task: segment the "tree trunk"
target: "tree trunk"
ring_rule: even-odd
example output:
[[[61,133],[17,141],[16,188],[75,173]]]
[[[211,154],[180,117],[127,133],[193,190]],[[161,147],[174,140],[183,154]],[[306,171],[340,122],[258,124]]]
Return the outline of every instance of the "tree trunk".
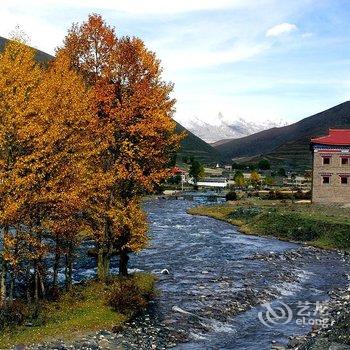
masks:
[[[103,241],[102,243],[98,243],[98,259],[97,274],[98,280],[104,283],[106,282],[110,274],[110,270],[111,248],[111,244],[110,223],[107,216],[106,218],[105,216],[104,231],[104,236]]]
[[[56,237],[55,255],[54,261],[53,272],[53,279],[52,286],[53,284],[53,289],[55,289],[57,288],[58,280],[58,274],[60,258],[59,243],[57,236]]]
[[[43,275],[40,270],[41,266],[41,264],[38,269],[38,280],[41,292],[42,298],[43,299],[47,298],[46,297],[46,293],[45,286],[44,282]]]
[[[1,308],[5,307],[6,301],[6,284],[7,268],[7,264],[3,257],[1,257],[1,267],[0,286],[0,306]]]
[[[127,276],[128,274],[128,265],[129,257],[127,251],[123,249],[120,253],[119,264],[119,275],[123,276]]]
[[[9,305],[12,305],[14,297],[14,286],[15,276],[13,268],[12,267],[9,273],[10,278],[9,281]]]
[[[98,280],[102,282],[106,282],[108,278],[109,274],[110,266],[110,255],[106,250],[104,247],[99,247],[98,252],[98,261],[97,274]]]
[[[99,281],[104,282],[105,280],[104,262],[104,250],[99,245],[98,249],[97,264],[97,277]]]
[[[8,268],[7,263],[4,258],[4,252],[6,251],[5,238],[7,234],[8,236],[9,229],[8,225],[6,225],[3,230],[3,253],[1,257],[1,268],[0,287],[0,305],[1,307],[5,307],[6,303],[6,286],[7,270]]]
[[[30,275],[30,265],[28,264],[26,268],[26,295],[28,306],[31,302],[31,292]]]
[[[16,268],[15,264],[12,264],[12,265],[9,272],[9,279],[10,283],[9,287],[9,302],[11,306],[13,304],[14,296],[15,279],[16,275]],[[19,257],[18,237],[18,225],[16,226],[15,235],[15,247],[13,253],[14,257],[17,258]]]
[[[67,251],[65,258],[66,257],[65,277],[65,286],[67,291],[69,291],[71,289],[72,285],[72,278],[73,260],[73,246],[70,242],[68,249],[68,253]]]
[[[36,259],[34,262],[34,303],[37,309],[38,309],[39,301],[39,284],[38,267],[38,263]]]

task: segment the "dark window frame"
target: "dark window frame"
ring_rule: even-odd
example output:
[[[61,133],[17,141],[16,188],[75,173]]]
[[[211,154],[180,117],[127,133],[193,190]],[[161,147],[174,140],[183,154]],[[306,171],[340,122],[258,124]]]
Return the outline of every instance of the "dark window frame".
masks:
[[[322,184],[325,185],[329,185],[331,181],[331,179],[330,181],[331,177],[326,175],[322,175]],[[327,180],[327,181],[324,180],[328,179]]]
[[[347,157],[341,157],[341,165],[349,165],[349,158]]]
[[[348,178],[350,177],[346,176],[340,176],[340,181],[341,185],[347,185],[349,183],[349,179]],[[345,180],[345,182],[342,181]]]
[[[331,157],[329,156],[324,156],[323,158],[322,156],[323,160],[322,164],[325,165],[330,165],[331,163]]]

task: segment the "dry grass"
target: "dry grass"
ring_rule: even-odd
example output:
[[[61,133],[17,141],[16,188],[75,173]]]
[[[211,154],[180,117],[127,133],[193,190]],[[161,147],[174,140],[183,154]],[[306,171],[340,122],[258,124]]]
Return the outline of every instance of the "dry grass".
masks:
[[[108,288],[97,282],[93,281],[84,286],[75,286],[71,292],[65,295],[55,302],[48,302],[43,306],[45,310],[45,322],[38,326],[19,326],[13,329],[6,331],[0,335],[0,349],[6,349],[19,344],[25,345],[60,339],[67,341],[81,337],[85,335],[101,329],[109,329],[120,326],[131,317],[130,313],[127,315],[113,311],[105,302]],[[134,279],[138,287],[142,293],[149,293],[148,289],[154,287],[154,277],[147,274],[137,274]]]
[[[220,205],[202,206],[189,209],[188,213],[195,215],[202,215],[225,221],[238,226],[242,232],[250,234],[252,233],[276,237],[285,240],[304,242],[322,248],[327,248],[350,249],[350,209],[337,206],[314,205],[310,203],[300,203],[284,202],[273,200],[261,200],[254,198]],[[255,208],[257,213],[250,214],[249,208]]]

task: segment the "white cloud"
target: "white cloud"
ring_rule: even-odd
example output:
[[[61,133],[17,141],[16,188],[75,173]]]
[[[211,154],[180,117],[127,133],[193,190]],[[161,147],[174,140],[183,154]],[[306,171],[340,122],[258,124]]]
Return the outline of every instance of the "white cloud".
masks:
[[[304,38],[309,38],[314,36],[314,34],[310,32],[306,32],[301,35],[303,39]]]
[[[246,60],[259,54],[268,48],[268,46],[263,44],[253,44],[249,45],[243,44],[237,44],[231,49],[220,51],[211,51],[201,48],[190,50],[186,50],[186,54],[179,49],[170,52],[166,51],[164,53],[159,49],[163,64],[170,70],[175,71],[181,69],[186,70],[218,66],[224,64],[234,63]]]
[[[296,25],[294,24],[286,23],[282,23],[269,28],[266,32],[266,37],[276,37],[281,36],[281,35],[290,33],[298,29]]]

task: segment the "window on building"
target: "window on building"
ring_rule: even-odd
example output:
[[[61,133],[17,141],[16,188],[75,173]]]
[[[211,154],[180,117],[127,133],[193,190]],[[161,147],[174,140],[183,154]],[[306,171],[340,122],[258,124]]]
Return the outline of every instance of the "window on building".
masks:
[[[322,176],[322,183],[325,184],[330,184],[330,176]]]
[[[346,176],[342,176],[340,177],[341,179],[341,184],[348,184],[348,177]]]
[[[329,157],[323,157],[323,165],[329,165],[331,161],[331,158]]]
[[[341,164],[344,165],[348,165],[349,163],[349,158],[341,158]]]

